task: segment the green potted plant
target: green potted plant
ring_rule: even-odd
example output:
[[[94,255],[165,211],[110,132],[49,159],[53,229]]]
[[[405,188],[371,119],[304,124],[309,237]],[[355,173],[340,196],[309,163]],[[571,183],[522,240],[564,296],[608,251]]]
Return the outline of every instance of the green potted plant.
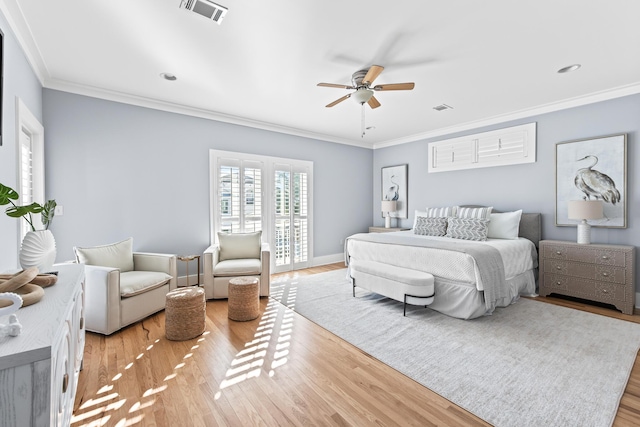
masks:
[[[28,205],[19,206],[13,201],[19,199],[18,193],[13,189],[0,183],[0,205],[12,205],[6,208],[5,212],[9,217],[18,218],[25,218],[32,231],[28,231],[23,240],[20,252],[20,263],[23,268],[37,266],[41,273],[49,272],[55,260],[56,253],[55,240],[52,233],[48,229],[55,214],[55,208],[57,204],[55,200],[48,200],[43,206],[35,202]],[[45,228],[42,230],[37,230],[34,224],[33,214],[40,214],[42,223]]]

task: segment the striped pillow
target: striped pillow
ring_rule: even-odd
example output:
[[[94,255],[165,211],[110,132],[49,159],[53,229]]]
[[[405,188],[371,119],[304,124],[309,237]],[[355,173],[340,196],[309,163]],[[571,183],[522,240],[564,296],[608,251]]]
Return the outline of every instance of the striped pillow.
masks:
[[[445,217],[456,216],[456,206],[452,206],[450,207],[427,208],[426,209],[427,217]]]
[[[489,220],[472,218],[459,218],[449,217],[447,225],[446,236],[456,239],[480,241],[486,241],[487,239]]]
[[[430,236],[445,236],[447,227],[447,218],[436,218],[422,217],[416,217],[416,223],[414,227],[414,234]]]
[[[467,207],[463,207],[457,206],[457,212],[455,216],[459,218],[470,218],[479,219],[490,220],[490,216],[492,211],[492,207],[479,207],[475,208]]]

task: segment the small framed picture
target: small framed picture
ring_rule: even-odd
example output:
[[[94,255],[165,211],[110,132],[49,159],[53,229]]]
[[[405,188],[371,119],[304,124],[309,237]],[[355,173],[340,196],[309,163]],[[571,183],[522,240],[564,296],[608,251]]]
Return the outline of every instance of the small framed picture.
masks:
[[[388,213],[390,217],[404,219],[408,218],[408,192],[407,188],[408,176],[408,164],[384,167],[381,169],[382,183],[382,195],[381,200],[396,200],[396,211]],[[384,218],[385,213],[381,214]]]
[[[627,183],[626,134],[615,135],[556,143],[556,226],[575,226],[580,221],[568,219],[568,201],[573,200],[599,200],[603,202],[604,218],[588,220],[591,227],[627,228]]]

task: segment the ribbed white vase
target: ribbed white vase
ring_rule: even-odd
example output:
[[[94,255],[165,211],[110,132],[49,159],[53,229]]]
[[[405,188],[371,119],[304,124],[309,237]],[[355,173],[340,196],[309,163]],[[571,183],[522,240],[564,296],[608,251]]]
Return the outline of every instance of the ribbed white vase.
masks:
[[[19,257],[21,266],[25,269],[30,267],[37,266],[40,273],[44,273],[52,271],[52,267],[55,261],[56,255],[56,249],[54,235],[48,230],[41,230],[39,231],[28,231],[23,240]]]

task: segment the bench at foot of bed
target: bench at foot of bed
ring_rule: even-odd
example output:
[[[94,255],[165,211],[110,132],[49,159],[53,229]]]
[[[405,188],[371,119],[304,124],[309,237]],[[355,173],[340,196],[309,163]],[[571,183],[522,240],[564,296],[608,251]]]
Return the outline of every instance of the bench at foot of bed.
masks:
[[[360,287],[404,303],[404,315],[406,315],[406,304],[427,306],[434,301],[434,277],[430,273],[394,266],[373,261],[367,261],[351,260],[349,265],[353,288],[353,294],[355,298],[355,286]]]

